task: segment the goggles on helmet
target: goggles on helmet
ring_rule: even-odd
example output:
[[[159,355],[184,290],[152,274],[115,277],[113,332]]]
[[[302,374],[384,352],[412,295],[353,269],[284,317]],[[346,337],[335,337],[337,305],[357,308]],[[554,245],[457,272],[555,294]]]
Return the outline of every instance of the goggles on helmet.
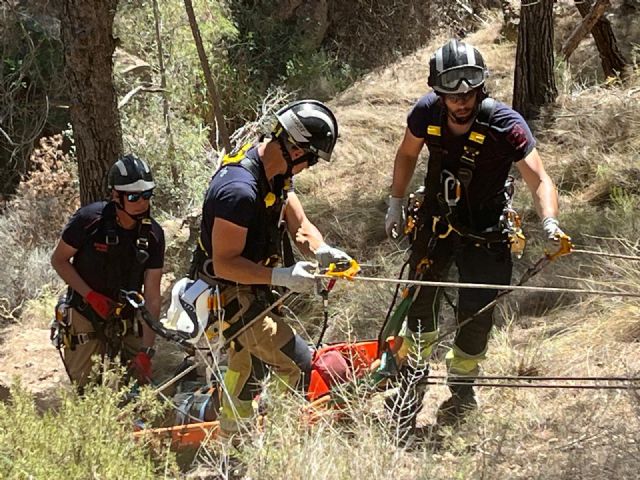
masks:
[[[486,78],[485,72],[483,68],[479,67],[465,65],[460,67],[455,67],[446,71],[439,75],[436,89],[445,93],[462,93],[481,86],[484,82]],[[462,86],[464,82],[467,86]]]

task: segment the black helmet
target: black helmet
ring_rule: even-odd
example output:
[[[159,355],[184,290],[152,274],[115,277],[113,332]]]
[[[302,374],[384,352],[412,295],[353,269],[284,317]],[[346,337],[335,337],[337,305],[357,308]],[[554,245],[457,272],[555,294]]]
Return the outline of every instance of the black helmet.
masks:
[[[482,56],[478,50],[472,46],[458,40],[452,39],[436,51],[430,59],[428,85],[438,93],[449,94],[464,93],[483,86],[489,73]]]
[[[305,156],[294,163],[301,163],[306,160],[310,166],[316,163],[319,158],[329,161],[338,137],[338,126],[336,118],[330,109],[324,103],[314,100],[300,100],[292,103],[279,110],[276,114],[278,122],[273,132],[276,138],[283,139],[305,151]]]
[[[138,192],[150,190],[155,187],[151,171],[147,163],[132,154],[127,154],[116,161],[109,171],[108,176],[108,188],[124,192]]]

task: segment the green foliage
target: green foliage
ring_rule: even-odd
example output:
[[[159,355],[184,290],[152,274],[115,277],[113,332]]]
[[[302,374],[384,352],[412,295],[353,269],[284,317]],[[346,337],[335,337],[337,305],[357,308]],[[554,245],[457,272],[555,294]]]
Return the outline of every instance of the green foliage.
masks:
[[[149,415],[157,414],[161,407],[146,394],[140,401],[130,402],[124,407],[120,406],[127,393],[123,390],[117,393],[104,386],[97,386],[91,389],[81,398],[71,392],[62,391],[61,406],[56,411],[38,412],[33,400],[20,385],[15,385],[11,392],[12,397],[9,403],[0,403],[0,478],[66,479],[71,478],[137,479],[174,477],[177,472],[172,456],[166,448],[154,452],[146,445],[136,442],[132,434],[134,422],[143,410]]]
[[[159,98],[145,105],[139,105],[121,113],[125,150],[134,152],[149,161],[152,166],[157,185],[154,205],[164,211],[176,215],[183,215],[195,207],[199,207],[209,179],[214,170],[214,165],[208,159],[206,147],[208,131],[201,125],[184,118],[174,118],[172,124],[174,142],[172,146],[162,124],[162,108]]]
[[[211,119],[212,113],[207,98],[205,84],[198,55],[182,0],[158,1],[159,11],[162,22],[161,36],[164,50],[164,64],[166,68],[168,96],[172,110],[182,117],[200,121]],[[213,75],[223,100],[223,108],[230,124],[240,125],[246,118],[237,116],[237,111],[246,112],[249,104],[244,101],[246,91],[251,91],[251,86],[240,81],[235,70],[228,63],[225,50],[221,47],[225,42],[234,43],[237,36],[237,30],[228,17],[228,13],[220,2],[210,0],[206,2],[194,2],[194,8],[200,32]],[[159,67],[155,29],[155,22],[151,1],[130,0],[121,3],[114,28],[123,48],[137,55],[152,65],[155,72],[159,72]],[[121,90],[125,88],[120,77],[119,81]],[[154,82],[159,85],[159,75]]]
[[[62,45],[58,37],[54,19],[43,12],[37,12],[24,6],[12,6],[2,1],[0,9],[0,127],[4,131],[0,135],[0,193],[12,193],[20,179],[20,175],[26,172],[33,143],[45,129],[61,129],[68,121],[68,110],[55,107],[64,97],[65,81],[62,68],[63,62]]]
[[[342,64],[336,55],[318,45],[323,40],[308,29],[317,27],[310,18],[297,18],[295,13],[285,19],[286,14],[274,7],[273,2],[249,2],[242,0],[230,0],[229,5],[234,19],[238,26],[239,37],[237,43],[228,45],[230,61],[238,72],[242,72],[248,81],[255,85],[257,92],[263,92],[275,84],[299,92],[299,96],[313,96],[320,99],[328,98],[344,87],[355,78],[355,72],[347,65]]]

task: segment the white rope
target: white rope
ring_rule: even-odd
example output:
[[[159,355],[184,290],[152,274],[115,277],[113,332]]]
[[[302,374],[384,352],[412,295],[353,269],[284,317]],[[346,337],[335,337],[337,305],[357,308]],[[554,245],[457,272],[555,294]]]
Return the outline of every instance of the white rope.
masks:
[[[350,281],[391,284],[414,285],[433,287],[448,287],[478,289],[505,290],[516,290],[546,292],[585,294],[607,296],[636,297],[640,298],[640,292],[611,291],[586,289],[555,287],[544,287],[521,285],[503,285],[497,284],[467,283],[438,281],[416,280],[355,276],[346,279]],[[345,278],[326,275],[315,275],[316,278],[328,279]]]

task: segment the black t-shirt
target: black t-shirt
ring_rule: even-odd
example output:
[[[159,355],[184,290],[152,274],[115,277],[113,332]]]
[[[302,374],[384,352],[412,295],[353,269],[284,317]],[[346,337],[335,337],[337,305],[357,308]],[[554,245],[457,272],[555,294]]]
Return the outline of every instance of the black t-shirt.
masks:
[[[238,163],[230,163],[220,168],[212,178],[205,196],[203,207],[200,237],[201,243],[210,258],[212,253],[211,234],[215,218],[221,218],[239,226],[247,228],[247,236],[242,256],[256,262],[264,260],[265,254],[269,240],[268,223],[271,219],[266,217],[278,212],[269,211],[278,207],[267,208],[264,196],[259,187],[257,178],[248,170]],[[244,156],[257,162],[261,180],[263,184],[268,185],[262,164],[256,147],[251,147]]]
[[[536,142],[527,124],[520,114],[501,102],[497,102],[491,119],[489,132],[481,148],[481,152],[475,163],[475,169],[469,186],[468,199],[463,199],[462,204],[470,204],[475,226],[484,228],[497,223],[500,211],[490,207],[503,188],[512,164],[524,158],[535,148]],[[442,168],[456,174],[458,170],[460,158],[468,135],[454,136],[448,129],[446,119],[443,115],[443,106],[436,93],[429,93],[419,99],[408,116],[408,128],[414,136],[425,139],[428,147],[427,130],[428,125],[440,125],[442,129],[441,143],[446,152],[442,161]],[[487,208],[494,211],[488,213]]]
[[[95,202],[77,210],[62,231],[62,240],[79,251],[73,257],[74,266],[83,280],[95,291],[116,299],[120,289],[133,289],[140,291],[143,281],[144,270],[162,268],[164,263],[165,242],[163,229],[155,220],[151,219],[151,226],[148,238],[148,258],[138,278],[132,280],[131,276],[136,263],[135,254],[138,235],[138,227],[131,230],[125,229],[113,222],[118,239],[118,245],[107,245],[102,215],[107,202]]]

